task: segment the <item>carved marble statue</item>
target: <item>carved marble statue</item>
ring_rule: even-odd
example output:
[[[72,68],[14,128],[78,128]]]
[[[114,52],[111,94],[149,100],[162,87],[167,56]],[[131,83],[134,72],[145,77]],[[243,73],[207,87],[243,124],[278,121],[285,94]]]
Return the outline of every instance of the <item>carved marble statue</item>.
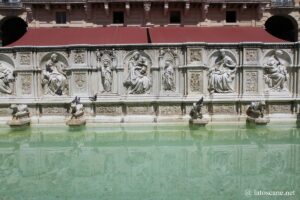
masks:
[[[72,126],[78,126],[83,125],[87,122],[86,121],[83,117],[84,115],[83,104],[80,103],[80,98],[76,96],[73,101],[72,101],[70,106],[71,114],[72,115],[70,119],[69,121],[68,119],[67,125]]]
[[[104,60],[103,63],[103,65],[101,67],[101,71],[102,83],[104,91],[105,92],[111,92],[112,88],[112,71],[110,63],[108,60]]]
[[[64,73],[64,68],[66,67],[63,63],[58,60],[58,55],[54,53],[53,53],[50,58],[47,62],[46,64],[46,68],[42,73],[43,77],[42,78],[42,84],[45,90],[46,95],[47,94],[49,93],[53,95],[62,95],[66,93],[67,87],[67,76],[65,72]]]
[[[227,55],[224,49],[219,50],[220,55],[216,60],[213,67],[209,70],[208,74],[209,80],[208,85],[208,89],[210,93],[215,93],[213,92],[220,93],[228,93],[233,92],[231,85],[234,79],[237,65],[231,57]]]
[[[283,53],[281,50],[276,50],[274,54],[270,57],[268,59],[264,66],[265,68],[265,73],[264,75],[265,81],[270,89],[276,91],[278,91],[287,90],[286,86],[286,82],[288,79],[289,77],[286,68],[283,63],[280,57],[284,54]]]
[[[149,91],[151,87],[151,81],[149,77],[147,77],[147,70],[148,66],[147,59],[140,54],[139,52],[135,52],[130,60],[128,64],[129,72],[128,76],[124,84],[125,87],[128,88],[128,93],[131,94],[142,94],[149,93]]]
[[[263,101],[259,101],[261,102],[252,102],[250,106],[248,108],[246,112],[247,116],[247,122],[255,122],[257,124],[265,124],[269,123],[269,119],[265,118],[264,114],[265,110],[265,102]]]
[[[193,106],[189,114],[191,118],[189,122],[191,123],[189,124],[194,124],[202,126],[207,124],[208,122],[208,120],[207,119],[203,119],[202,109],[203,105],[203,96],[198,102],[194,103],[193,102]]]
[[[171,61],[166,61],[165,64],[164,71],[162,76],[163,88],[166,91],[174,91],[175,89],[175,78],[174,69],[172,64]]]
[[[3,66],[1,62],[0,64],[0,92],[3,93],[8,94],[12,94],[13,92],[12,84],[15,80],[13,73],[13,72],[10,68],[6,67]]]
[[[12,104],[10,107],[11,110],[12,108],[12,120],[8,121],[8,123],[11,127],[15,127],[19,126],[28,125],[30,124],[30,116],[28,108],[28,106],[24,104],[16,105],[18,104]]]
[[[113,75],[113,69],[115,69],[117,65],[116,57],[113,49],[112,51],[104,50],[103,51],[97,50],[96,53],[97,62],[99,71],[101,78],[101,85],[99,91],[99,92],[104,93],[104,92],[109,93],[112,91]]]

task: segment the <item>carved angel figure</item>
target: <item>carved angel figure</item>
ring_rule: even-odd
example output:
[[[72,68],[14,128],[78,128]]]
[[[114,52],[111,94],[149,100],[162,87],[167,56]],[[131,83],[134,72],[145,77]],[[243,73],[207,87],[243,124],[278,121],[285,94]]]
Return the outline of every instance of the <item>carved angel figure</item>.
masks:
[[[42,73],[43,76],[42,81],[43,86],[45,87],[46,93],[50,92],[52,94],[62,95],[66,89],[67,85],[67,78],[66,73],[62,70],[66,67],[65,66],[62,62],[58,61],[57,54],[53,53],[47,62],[46,64],[46,68]]]
[[[169,91],[174,91],[175,89],[175,83],[174,78],[175,80],[174,74],[174,70],[171,62],[170,61],[166,61],[165,64],[164,71],[162,77],[163,86],[164,90]]]
[[[225,50],[221,49],[220,52],[220,56],[216,59],[215,64],[212,69],[209,70],[208,74],[209,80],[208,85],[208,89],[210,93],[215,93],[213,92],[222,93],[226,93],[233,92],[233,90],[231,86],[232,81],[234,80],[236,69],[236,63],[227,55],[226,54]]]
[[[151,82],[150,78],[147,77],[147,72],[148,64],[146,58],[142,56],[139,52],[135,52],[130,60],[128,65],[129,67],[129,73],[127,78],[125,82],[124,81],[124,86],[128,88],[129,92],[129,94],[141,94],[148,93],[151,87]]]
[[[287,90],[285,84],[289,77],[287,72],[286,68],[280,58],[283,54],[284,53],[280,50],[276,50],[274,54],[269,58],[264,66],[265,68],[265,76],[264,74],[265,81],[270,89],[278,91],[285,90]]]
[[[8,94],[12,94],[13,90],[11,83],[15,81],[15,79],[13,75],[13,71],[10,68],[6,67],[4,67],[0,62],[0,92]]]

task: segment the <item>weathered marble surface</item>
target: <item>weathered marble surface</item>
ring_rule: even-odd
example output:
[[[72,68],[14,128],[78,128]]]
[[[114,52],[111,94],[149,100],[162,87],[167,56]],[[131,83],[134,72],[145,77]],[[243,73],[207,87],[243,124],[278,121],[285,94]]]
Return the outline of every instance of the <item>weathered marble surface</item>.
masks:
[[[115,117],[117,122],[122,122],[128,116],[138,116],[139,120],[143,118],[155,122],[160,117],[175,118],[187,122],[192,103],[196,101],[203,95],[206,107],[204,114],[212,119],[216,116],[231,116],[235,119],[245,117],[245,106],[254,101],[266,100],[266,115],[277,116],[281,114],[289,115],[288,118],[296,119],[296,115],[299,111],[300,77],[299,50],[297,46],[289,43],[283,44],[248,44],[195,44],[140,46],[115,45],[102,47],[98,46],[39,47],[24,47],[4,48],[0,49],[0,123],[3,117],[7,117],[6,111],[10,103],[27,104],[32,111],[33,122],[38,123],[40,118],[51,116],[58,116],[63,119],[70,117],[67,105],[75,96],[79,96],[86,110],[87,122],[95,122],[99,119],[106,121]],[[89,97],[96,95],[97,101],[91,101]]]

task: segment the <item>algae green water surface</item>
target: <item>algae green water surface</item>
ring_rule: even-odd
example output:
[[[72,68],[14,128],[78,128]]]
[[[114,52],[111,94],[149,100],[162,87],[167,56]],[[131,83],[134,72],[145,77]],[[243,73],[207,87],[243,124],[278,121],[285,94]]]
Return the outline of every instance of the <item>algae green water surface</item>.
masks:
[[[229,125],[225,126],[211,126],[204,128],[191,128],[187,126],[161,125],[137,125],[111,126],[107,125],[80,129],[70,129],[66,127],[35,127],[24,130],[13,130],[4,127],[0,128],[0,200],[95,200],[203,200],[220,200],[267,199],[300,200],[300,129],[292,125],[269,125],[265,127],[250,127]]]

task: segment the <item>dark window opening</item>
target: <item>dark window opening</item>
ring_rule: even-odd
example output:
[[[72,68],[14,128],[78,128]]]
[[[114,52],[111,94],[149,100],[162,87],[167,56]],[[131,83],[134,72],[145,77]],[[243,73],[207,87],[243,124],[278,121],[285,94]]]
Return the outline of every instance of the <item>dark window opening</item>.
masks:
[[[236,23],[236,11],[226,11],[226,23]]]
[[[266,21],[265,26],[266,31],[270,33],[272,35],[278,38],[292,42],[294,42],[298,41],[298,27],[297,22],[289,17],[281,16],[272,16]]]
[[[170,23],[173,24],[180,24],[181,22],[181,15],[180,11],[171,11],[170,14]]]
[[[113,12],[113,23],[116,24],[123,24],[124,22],[124,12],[120,11],[116,11],[118,12]]]
[[[10,44],[18,40],[19,39],[26,33],[27,29],[27,23],[22,19],[18,17],[8,17],[1,20],[1,33],[2,45],[5,46]]]
[[[66,17],[66,12],[56,12],[56,23],[59,24],[66,24],[66,20],[67,22]]]

